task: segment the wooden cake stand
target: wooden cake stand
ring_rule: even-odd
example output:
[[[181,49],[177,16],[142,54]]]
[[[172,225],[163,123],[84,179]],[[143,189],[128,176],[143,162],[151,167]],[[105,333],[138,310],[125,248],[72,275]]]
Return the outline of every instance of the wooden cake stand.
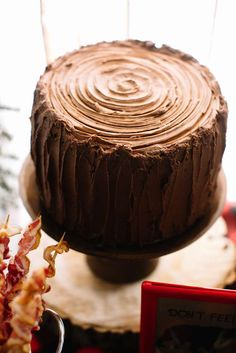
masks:
[[[146,280],[201,286],[222,288],[235,279],[236,250],[232,241],[226,237],[227,229],[225,222],[220,216],[225,202],[225,180],[223,172],[221,172],[213,205],[206,216],[201,220],[189,231],[176,239],[167,241],[135,251],[127,249],[118,250],[114,249],[104,250],[84,242],[78,243],[74,247],[68,234],[67,239],[73,249],[57,259],[57,276],[51,280],[52,289],[45,297],[47,306],[53,309],[61,316],[82,328],[92,328],[101,332],[139,332],[140,319],[141,281]],[[58,229],[40,210],[39,197],[35,179],[35,171],[31,158],[27,157],[20,174],[20,191],[23,202],[29,214],[33,218],[40,213],[42,213],[43,235],[40,247],[32,253],[31,257],[33,268],[37,268],[43,264],[42,257],[43,250],[46,246],[55,242],[49,235],[58,240],[62,230]]]

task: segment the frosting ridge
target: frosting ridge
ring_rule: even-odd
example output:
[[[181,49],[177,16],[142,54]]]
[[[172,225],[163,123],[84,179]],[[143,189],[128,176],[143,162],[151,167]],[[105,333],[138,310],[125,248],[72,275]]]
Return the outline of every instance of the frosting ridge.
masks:
[[[153,149],[153,145],[167,146],[184,141],[193,132],[201,126],[211,125],[211,115],[215,118],[216,111],[220,109],[220,99],[214,92],[219,93],[219,87],[206,68],[202,68],[195,60],[187,56],[183,59],[182,53],[166,47],[158,48],[153,47],[149,50],[143,45],[136,41],[128,41],[124,42],[114,42],[112,46],[107,43],[99,43],[94,51],[94,46],[88,46],[58,60],[50,68],[45,76],[51,105],[60,115],[62,120],[67,120],[68,116],[73,125],[74,133],[78,136],[85,138],[94,134],[103,141],[105,145],[125,145],[134,151]]]

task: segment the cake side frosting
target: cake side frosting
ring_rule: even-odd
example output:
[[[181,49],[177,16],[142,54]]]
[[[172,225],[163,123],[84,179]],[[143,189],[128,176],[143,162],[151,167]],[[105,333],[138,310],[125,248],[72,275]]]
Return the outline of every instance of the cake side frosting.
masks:
[[[216,81],[207,68],[200,65],[196,60],[185,54],[167,47],[156,48],[153,44],[135,41],[103,43],[86,47],[60,58],[47,68],[37,85],[31,118],[32,126],[31,152],[36,168],[37,179],[43,205],[56,222],[71,230],[77,230],[79,236],[93,241],[111,245],[142,245],[180,234],[204,214],[210,205],[216,186],[216,181],[225,145],[227,107]]]

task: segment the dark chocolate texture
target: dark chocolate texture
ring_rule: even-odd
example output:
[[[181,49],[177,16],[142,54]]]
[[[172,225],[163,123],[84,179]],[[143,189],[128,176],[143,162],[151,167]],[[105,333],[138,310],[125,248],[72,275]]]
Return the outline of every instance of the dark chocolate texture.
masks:
[[[87,46],[59,58],[47,68],[37,84],[31,118],[32,128],[31,153],[36,169],[36,173],[42,204],[53,220],[66,230],[78,232],[76,236],[106,247],[133,246],[141,247],[168,238],[176,236],[184,232],[206,213],[212,202],[225,145],[227,106],[221,94],[218,84],[208,69],[186,54],[165,46],[157,48],[151,43],[128,40]]]

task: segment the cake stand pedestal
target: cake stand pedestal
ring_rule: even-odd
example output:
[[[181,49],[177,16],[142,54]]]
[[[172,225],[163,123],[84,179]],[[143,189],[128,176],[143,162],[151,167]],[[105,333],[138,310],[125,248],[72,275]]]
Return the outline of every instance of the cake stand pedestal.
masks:
[[[72,250],[57,259],[57,276],[51,280],[52,289],[45,297],[47,306],[55,310],[58,314],[72,323],[84,329],[92,328],[100,332],[122,333],[130,331],[138,334],[140,322],[141,281],[145,280],[201,286],[222,288],[235,279],[235,270],[236,254],[235,247],[232,241],[226,237],[227,229],[225,222],[220,216],[225,200],[225,181],[222,172],[219,179],[214,205],[205,218],[196,224],[188,233],[184,234],[176,240],[166,241],[162,244],[155,245],[133,252],[126,250],[119,251],[112,248],[108,253],[103,250],[82,242],[76,246],[76,251]],[[23,202],[28,212],[33,218],[40,213],[39,197],[35,181],[35,172],[31,159],[27,158],[23,166],[20,176],[20,189]],[[48,234],[56,239],[60,237],[50,225],[50,221],[43,217],[43,235],[40,247],[31,254],[33,268],[37,268],[43,264],[42,257],[43,250],[46,246],[55,242]],[[129,266],[131,260],[132,265],[140,264],[136,275],[129,278],[123,276],[125,272],[119,273],[122,267]],[[115,283],[113,276],[117,276],[116,281],[122,283]],[[154,263],[158,257],[158,266]],[[147,271],[144,269],[147,263]]]

